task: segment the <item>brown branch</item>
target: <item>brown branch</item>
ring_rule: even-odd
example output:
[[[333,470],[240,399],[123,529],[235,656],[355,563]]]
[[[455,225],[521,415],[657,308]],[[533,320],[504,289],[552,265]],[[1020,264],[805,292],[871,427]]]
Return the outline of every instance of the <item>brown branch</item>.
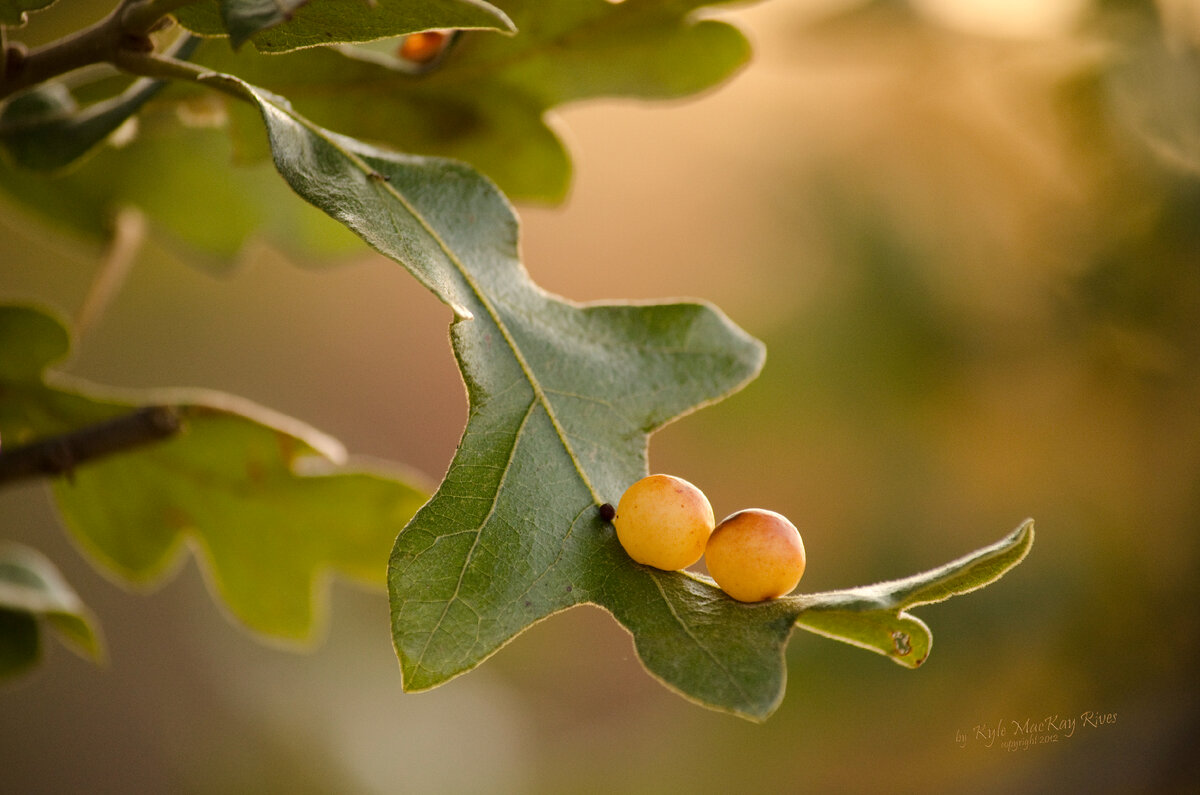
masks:
[[[155,46],[148,35],[166,15],[198,0],[124,0],[109,15],[93,24],[57,40],[26,52],[17,42],[10,42],[0,55],[5,58],[5,67],[0,73],[0,99],[50,79],[95,63],[114,63],[125,52],[151,52]]]
[[[109,62],[124,36],[118,8],[103,19],[88,27],[77,31],[63,38],[21,54],[20,58],[9,63],[3,80],[0,84],[0,97],[4,97],[48,79],[94,63]]]
[[[0,484],[36,477],[70,475],[75,467],[84,463],[141,447],[173,436],[182,428],[182,420],[179,409],[171,406],[156,405],[144,407],[104,422],[14,448],[0,450]]]

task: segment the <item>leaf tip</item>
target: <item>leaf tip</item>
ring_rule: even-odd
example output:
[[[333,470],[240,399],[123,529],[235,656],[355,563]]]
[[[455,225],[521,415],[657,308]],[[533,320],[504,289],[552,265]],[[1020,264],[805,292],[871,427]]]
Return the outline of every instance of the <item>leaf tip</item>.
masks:
[[[1016,543],[1023,543],[1027,547],[1031,547],[1034,539],[1035,533],[1034,527],[1035,523],[1033,518],[1026,518],[1013,532],[1009,537]]]

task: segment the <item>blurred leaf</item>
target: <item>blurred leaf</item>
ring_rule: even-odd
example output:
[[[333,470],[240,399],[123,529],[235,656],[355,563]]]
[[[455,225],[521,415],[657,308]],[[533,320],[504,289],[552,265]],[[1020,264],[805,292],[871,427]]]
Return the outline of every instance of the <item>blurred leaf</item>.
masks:
[[[66,87],[59,83],[45,83],[16,98],[5,106],[0,114],[0,143],[18,166],[38,170],[54,170],[69,165],[106,138],[138,111],[165,85],[162,81],[139,79],[119,96],[80,109]]]
[[[1169,46],[1161,29],[1153,26],[1129,24],[1124,33],[1120,59],[1115,59],[1103,76],[1119,121],[1129,128],[1161,165],[1194,178],[1200,176],[1200,50],[1195,46]]]
[[[502,11],[480,0],[301,0],[211,0],[181,8],[175,14],[180,23],[197,33],[211,36],[228,34],[235,50],[249,38],[260,52],[280,52],[333,43],[367,41],[419,31],[442,28],[514,31],[512,23]]]
[[[627,557],[597,507],[617,500],[628,484],[646,473],[649,434],[670,420],[734,392],[757,374],[763,359],[762,347],[709,305],[576,305],[548,295],[533,284],[517,258],[517,220],[501,194],[477,173],[448,161],[391,154],[327,131],[298,116],[285,102],[230,77],[212,77],[253,99],[262,110],[278,169],[297,192],[346,224],[381,252],[400,263],[456,312],[450,335],[469,395],[469,421],[442,486],[396,539],[389,570],[394,642],[407,690],[430,689],[476,666],[527,627],[557,611],[583,603],[601,604],[630,631],[643,664],[670,687],[707,706],[762,720],[774,710],[783,694],[783,647],[798,618],[806,628],[883,651],[915,667],[926,658],[930,640],[925,626],[903,612],[906,607],[947,598],[990,583],[1022,558],[1033,536],[1028,525],[1000,543],[935,571],[888,585],[746,605],[727,599],[708,578],[639,566]]]
[[[101,639],[94,625],[94,618],[51,561],[35,550],[12,542],[0,542],[0,679],[19,673],[36,663],[40,652],[38,619],[45,619],[57,632],[68,647],[97,662],[102,662],[104,655]]]
[[[525,27],[518,36],[465,36],[436,70],[418,77],[394,54],[395,43],[344,50],[321,46],[283,55],[262,56],[247,48],[235,56],[225,41],[206,41],[197,60],[294,98],[305,113],[335,129],[407,151],[465,159],[489,174],[512,196],[557,201],[566,194],[570,173],[569,155],[544,116],[550,108],[569,101],[609,95],[666,98],[692,94],[726,78],[749,58],[745,37],[728,24],[693,18],[701,0],[612,4],[602,0],[571,0],[560,3],[509,3]],[[137,115],[136,137],[120,146],[100,146],[68,173],[32,174],[0,158],[0,189],[56,226],[105,240],[114,215],[122,206],[135,205],[151,219],[152,228],[200,254],[194,261],[203,267],[224,267],[257,232],[283,247],[292,256],[310,260],[346,255],[358,244],[344,229],[295,199],[253,159],[263,149],[261,128],[242,123],[241,112],[183,85],[171,89]]]
[[[48,175],[15,168],[0,158],[0,186],[13,200],[41,215],[54,227],[104,241],[109,236],[114,215],[123,207],[134,205],[151,217],[155,231],[203,256],[195,259],[195,264],[212,268],[225,267],[254,235],[265,236],[298,258],[335,257],[361,250],[361,243],[321,213],[298,200],[279,180],[268,163],[235,166],[236,153],[230,147],[229,135],[219,126],[226,113],[220,104],[197,103],[179,110],[153,105],[136,117],[137,137],[125,147],[100,146],[91,156],[68,171]]]
[[[27,21],[27,12],[43,10],[53,5],[58,0],[0,0],[0,24],[18,27],[23,26]]]
[[[360,139],[379,142],[401,151],[451,157],[475,165],[514,198],[559,201],[566,195],[570,176],[569,156],[545,118],[549,109],[576,100],[611,96],[664,99],[690,95],[719,83],[745,64],[751,52],[743,35],[729,24],[697,17],[698,9],[715,5],[705,0],[646,0],[618,3],[601,0],[566,0],[550,3],[515,0],[504,4],[521,32],[515,36],[464,36],[435,70],[418,75],[395,52],[395,43],[381,42],[374,46],[310,49],[279,57],[262,56],[246,50],[237,55],[215,41],[202,47],[196,61],[287,97],[302,114],[323,125]]]
[[[421,491],[392,476],[337,466],[345,456],[338,443],[295,421],[226,395],[196,391],[149,393],[117,399],[94,399],[97,388],[55,377],[53,386],[42,379],[43,367],[67,353],[67,333],[57,321],[32,308],[0,306],[0,349],[20,351],[21,356],[0,370],[0,433],[7,447],[80,430],[128,412],[141,403],[172,405],[183,421],[183,431],[169,439],[81,465],[53,485],[54,494],[67,525],[93,558],[129,581],[146,582],[160,578],[178,558],[186,542],[192,542],[213,587],[241,623],[258,632],[296,641],[311,638],[317,618],[318,576],[332,571],[375,586],[384,583],[384,562],[396,534],[426,497]]]
[[[0,683],[6,678],[21,674],[36,664],[40,653],[39,629],[36,618],[28,612],[12,610],[0,607]]]

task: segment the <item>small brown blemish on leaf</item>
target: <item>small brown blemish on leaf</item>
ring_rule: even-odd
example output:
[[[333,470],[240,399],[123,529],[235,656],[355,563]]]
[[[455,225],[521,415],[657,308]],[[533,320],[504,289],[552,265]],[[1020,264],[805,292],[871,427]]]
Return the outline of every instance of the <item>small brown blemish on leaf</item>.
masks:
[[[175,530],[180,531],[185,530],[195,525],[189,515],[183,510],[177,506],[173,505],[167,505],[162,512],[162,521],[169,527]]]
[[[607,522],[611,522],[614,518],[616,514],[615,508],[609,503],[603,503],[598,509],[601,518]]]
[[[251,483],[257,485],[261,485],[267,478],[268,467],[261,461],[253,458],[246,461],[245,469],[247,480]]]
[[[372,181],[379,182],[388,182],[391,178],[389,176],[376,171],[372,171],[368,174],[368,178]]]
[[[899,631],[893,631],[891,635],[896,651],[900,656],[904,656],[912,652],[909,634]]]

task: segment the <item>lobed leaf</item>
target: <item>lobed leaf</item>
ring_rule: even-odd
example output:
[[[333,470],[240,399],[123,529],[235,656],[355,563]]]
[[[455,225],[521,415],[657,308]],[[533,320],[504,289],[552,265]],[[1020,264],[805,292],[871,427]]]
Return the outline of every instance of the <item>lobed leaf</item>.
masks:
[[[694,701],[754,719],[766,718],[782,698],[785,676],[783,649],[795,624],[881,651],[881,637],[918,665],[928,653],[928,632],[903,609],[979,588],[1019,562],[1032,540],[1031,524],[996,545],[924,575],[870,588],[743,605],[724,596],[708,578],[640,566],[627,557],[597,507],[617,500],[628,484],[646,473],[648,435],[673,418],[732,393],[758,374],[764,349],[711,306],[701,304],[573,304],[539,289],[517,259],[517,220],[501,194],[478,173],[450,161],[392,154],[322,129],[297,114],[286,102],[230,76],[207,77],[253,100],[262,112],[277,167],[293,189],[401,264],[455,312],[450,338],[468,391],[470,417],[443,483],[395,540],[389,567],[393,638],[406,690],[430,689],[476,666],[531,624],[570,606],[591,602],[606,608],[632,635],[641,661],[661,681]]]
[[[250,39],[258,51],[276,53],[335,43],[362,42],[420,31],[443,28],[496,30],[512,32],[516,29],[503,11],[482,0],[379,0],[369,3],[362,0],[211,0],[181,7],[175,14],[179,22],[192,31],[209,36],[228,35],[234,49]]]
[[[52,562],[34,549],[12,542],[0,541],[0,679],[23,672],[38,661],[41,646],[39,618],[49,624],[70,649],[97,662],[102,662],[104,657],[103,646],[94,618]]]
[[[743,34],[727,23],[697,17],[700,9],[723,4],[704,0],[648,0],[614,3],[603,0],[563,0],[551,3],[511,0],[503,4],[521,33],[515,36],[464,36],[435,70],[417,74],[395,54],[395,41],[371,47],[316,48],[274,59],[246,51],[236,55],[214,43],[201,48],[196,61],[287,97],[306,118],[362,140],[379,142],[399,151],[449,157],[469,163],[495,181],[507,196],[557,202],[565,196],[570,180],[570,157],[546,116],[555,106],[600,96],[666,100],[695,94],[727,79],[748,61],[751,49]]]
[[[311,639],[321,618],[324,590],[316,579],[332,571],[368,584],[383,584],[385,558],[397,532],[425,499],[425,494],[397,477],[343,466],[344,453],[336,442],[297,422],[228,396],[191,390],[98,398],[98,388],[58,377],[48,384],[43,369],[67,352],[67,333],[60,323],[36,309],[0,305],[0,349],[21,353],[0,367],[0,432],[8,455],[13,447],[91,427],[148,403],[170,405],[183,421],[183,430],[171,438],[78,466],[53,484],[53,492],[67,526],[95,561],[133,583],[157,581],[176,562],[185,543],[192,544],[212,587],[242,624],[260,633],[295,641]]]
[[[749,59],[749,44],[732,25],[694,17],[705,5],[701,0],[610,3],[605,0],[564,0],[555,3],[505,2],[522,31],[516,37],[463,35],[435,70],[417,76],[395,56],[395,41],[345,48],[313,47],[282,55],[261,55],[246,47],[235,55],[225,41],[205,41],[194,60],[291,97],[305,115],[349,134],[409,152],[449,156],[475,165],[515,198],[557,201],[565,196],[570,182],[570,156],[547,114],[559,105],[592,97],[625,96],[649,99],[687,96],[726,79]],[[174,86],[138,114],[137,136],[123,148],[96,146],[67,173],[36,174],[0,157],[0,187],[11,199],[49,219],[53,225],[90,237],[106,238],[116,209],[132,203],[149,216],[156,231],[204,256],[193,258],[202,267],[223,267],[257,231],[302,260],[344,255],[352,246],[342,228],[283,193],[276,180],[263,179],[262,165],[252,161],[261,148],[257,124],[242,124],[238,111],[196,98],[194,89]],[[217,5],[197,2],[178,11],[195,28],[214,33],[222,32]],[[293,21],[259,35],[280,35],[325,3],[313,2],[301,9]],[[347,0],[357,10],[345,17],[348,29],[358,27],[365,2]],[[388,2],[375,8],[380,15],[392,7],[429,9],[433,6]],[[420,22],[450,27],[451,18],[441,16]],[[186,15],[205,13],[208,23]]]
[[[58,236],[66,229],[89,238],[106,239],[112,232],[114,214],[127,205],[142,208],[152,219],[155,231],[179,250],[193,255],[193,264],[215,270],[226,269],[249,240],[257,236],[269,237],[300,262],[342,257],[361,250],[361,243],[330,218],[299,201],[276,176],[269,163],[232,165],[238,154],[231,149],[229,135],[199,119],[193,125],[181,124],[175,112],[153,105],[137,117],[137,139],[125,147],[100,146],[72,168],[51,173],[30,171],[0,159],[0,188],[14,200],[51,222]],[[194,116],[212,110],[203,106],[187,111]]]

